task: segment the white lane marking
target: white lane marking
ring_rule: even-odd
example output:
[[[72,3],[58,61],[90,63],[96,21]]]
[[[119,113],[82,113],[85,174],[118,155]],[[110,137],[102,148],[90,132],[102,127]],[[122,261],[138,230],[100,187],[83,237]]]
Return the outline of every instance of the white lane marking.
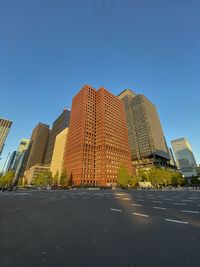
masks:
[[[154,203],[159,203],[160,204],[164,202],[160,201],[151,201]]]
[[[181,212],[188,213],[200,214],[199,213],[199,211],[195,211],[187,210],[181,210]]]
[[[168,208],[163,207],[159,207],[155,206],[152,208],[156,209],[165,210]]]
[[[113,208],[110,208],[111,211],[122,212],[122,210]]]
[[[191,200],[180,200],[183,202],[194,202]]]
[[[182,203],[171,203],[174,205],[180,205],[184,206],[186,204]]]
[[[188,224],[188,222],[176,220],[170,219],[165,219],[165,221],[178,223],[183,224]]]
[[[137,213],[131,213],[134,215],[144,217],[149,217],[149,215]]]
[[[131,204],[131,205],[141,207],[143,205],[139,204],[133,204],[135,203]]]
[[[124,200],[131,200],[131,198],[121,198]]]
[[[190,197],[189,200],[196,200],[200,198],[197,197]]]
[[[116,197],[114,198],[119,199],[121,197]]]

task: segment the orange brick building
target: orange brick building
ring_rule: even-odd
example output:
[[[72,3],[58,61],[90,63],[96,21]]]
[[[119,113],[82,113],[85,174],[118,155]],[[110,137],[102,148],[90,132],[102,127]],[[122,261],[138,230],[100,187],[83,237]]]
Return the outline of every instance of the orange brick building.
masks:
[[[130,151],[128,143],[128,136],[124,106],[122,101],[102,87],[98,91],[86,85],[80,91],[73,99],[70,123],[68,137],[68,142],[66,152],[66,156],[64,164],[72,180],[74,185],[81,185],[88,184],[92,185],[103,186],[109,183],[115,183],[118,173],[119,165],[124,164],[131,175],[133,172],[131,161]]]

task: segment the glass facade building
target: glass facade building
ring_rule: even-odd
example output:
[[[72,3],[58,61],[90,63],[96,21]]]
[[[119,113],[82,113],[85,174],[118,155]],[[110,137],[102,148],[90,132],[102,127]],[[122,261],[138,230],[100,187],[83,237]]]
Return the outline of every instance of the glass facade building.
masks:
[[[144,95],[139,95],[135,94],[132,90],[126,89],[118,95],[118,98],[122,100],[124,103],[126,113],[126,117],[128,129],[128,133],[129,143],[131,151],[131,156],[133,164],[137,166],[144,167],[150,165],[166,166],[169,165],[170,158],[166,142],[159,118],[156,108]]]

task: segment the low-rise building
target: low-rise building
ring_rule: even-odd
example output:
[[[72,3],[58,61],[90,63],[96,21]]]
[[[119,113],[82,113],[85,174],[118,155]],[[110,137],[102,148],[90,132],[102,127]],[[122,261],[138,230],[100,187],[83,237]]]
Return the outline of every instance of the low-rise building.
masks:
[[[27,184],[29,185],[34,183],[36,177],[41,173],[45,171],[49,171],[50,169],[50,167],[44,165],[38,164],[37,164],[33,166],[27,170],[26,169],[25,176],[26,181],[27,179]]]

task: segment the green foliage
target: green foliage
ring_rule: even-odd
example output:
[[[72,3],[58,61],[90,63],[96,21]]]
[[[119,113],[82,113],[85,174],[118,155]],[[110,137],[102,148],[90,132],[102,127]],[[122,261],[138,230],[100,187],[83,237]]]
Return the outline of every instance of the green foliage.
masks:
[[[58,185],[59,181],[59,171],[57,171],[52,180],[52,184],[54,185]]]
[[[12,184],[14,177],[15,173],[12,171],[10,171],[8,172],[4,175],[0,177],[0,186],[4,186],[2,187],[6,186],[8,187]]]
[[[69,180],[68,174],[66,169],[64,169],[61,174],[60,179],[60,183],[58,183],[62,186],[68,186]]]
[[[126,187],[129,183],[131,181],[131,177],[126,168],[123,164],[119,167],[119,170],[117,178],[117,182],[120,187]]]
[[[52,183],[52,175],[50,171],[43,171],[42,173],[41,171],[35,179],[34,184],[36,187],[45,186],[50,186]]]
[[[171,185],[175,186],[182,185],[184,184],[184,179],[180,173],[162,169],[157,167],[153,167],[148,171],[139,170],[138,173],[138,177],[139,181],[149,181],[154,186],[160,186],[158,185],[165,186]]]

